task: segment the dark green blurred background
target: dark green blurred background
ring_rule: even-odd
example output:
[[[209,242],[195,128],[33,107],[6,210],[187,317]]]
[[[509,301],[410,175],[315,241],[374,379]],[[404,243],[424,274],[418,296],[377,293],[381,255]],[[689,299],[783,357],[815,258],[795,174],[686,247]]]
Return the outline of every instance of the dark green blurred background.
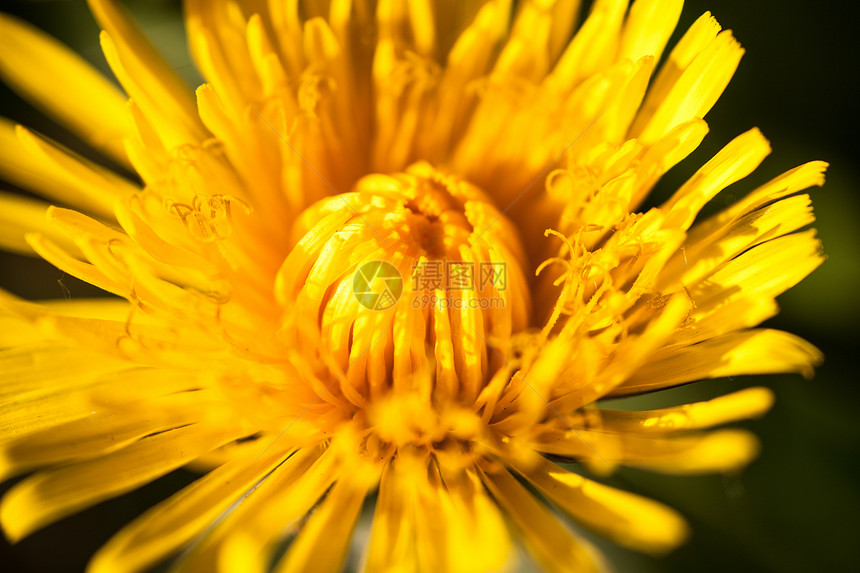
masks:
[[[826,186],[813,194],[819,229],[829,260],[807,280],[781,298],[782,314],[769,325],[800,334],[824,350],[827,360],[813,381],[781,376],[745,377],[704,382],[640,400],[643,407],[704,399],[759,383],[774,388],[778,402],[767,417],[743,425],[758,433],[764,445],[762,456],[739,476],[669,477],[622,469],[608,482],[663,501],[683,511],[695,531],[689,543],[664,559],[652,559],[599,542],[619,571],[860,571],[860,425],[856,422],[860,380],[856,373],[858,298],[860,289],[860,164],[857,160],[858,114],[858,82],[860,3],[764,0],[687,1],[678,30],[683,30],[705,10],[710,10],[725,28],[732,28],[747,52],[732,83],[707,119],[712,129],[701,149],[673,170],[657,189],[656,197],[664,197],[731,138],[755,125],[772,141],[774,153],[750,178],[724,191],[714,202],[721,207],[776,175],[807,160],[822,159],[831,163]],[[0,544],[0,571],[79,571],[93,551],[122,524],[193,478],[190,473],[177,472],[134,493],[104,504],[50,527],[12,547]],[[108,71],[98,46],[98,31],[83,1],[5,1],[0,6],[58,37],[102,70]],[[64,297],[60,279],[74,297],[91,296],[95,290],[34,259],[0,254],[0,286],[33,298]],[[128,3],[155,42],[192,86],[200,82],[187,54],[177,1],[140,0]],[[78,149],[69,135],[0,84],[0,113]]]

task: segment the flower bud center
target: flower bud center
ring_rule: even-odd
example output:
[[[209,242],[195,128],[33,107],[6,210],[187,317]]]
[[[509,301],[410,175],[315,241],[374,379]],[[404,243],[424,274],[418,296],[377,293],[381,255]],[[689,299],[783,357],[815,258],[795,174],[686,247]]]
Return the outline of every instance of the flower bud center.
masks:
[[[391,392],[416,392],[429,403],[438,399],[473,401],[493,372],[507,364],[511,334],[527,327],[531,305],[523,272],[524,254],[516,230],[479,188],[420,163],[394,175],[373,174],[362,178],[349,193],[326,198],[309,207],[298,219],[294,230],[297,242],[278,273],[275,288],[284,315],[281,335],[302,349],[304,355],[319,357],[319,380],[332,380],[326,391],[363,409],[373,399]]]

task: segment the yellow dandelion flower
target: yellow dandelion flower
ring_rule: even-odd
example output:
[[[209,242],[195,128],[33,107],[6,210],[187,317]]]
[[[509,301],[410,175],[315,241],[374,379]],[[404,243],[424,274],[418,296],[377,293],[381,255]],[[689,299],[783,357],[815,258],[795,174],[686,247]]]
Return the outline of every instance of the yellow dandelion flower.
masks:
[[[363,506],[373,501],[372,527],[362,558],[364,571],[494,571],[507,569],[521,544],[546,571],[601,571],[604,561],[554,510],[624,546],[659,555],[680,544],[688,533],[683,519],[670,508],[571,472],[571,461],[600,476],[622,465],[675,474],[728,471],[747,465],[759,447],[748,431],[713,427],[765,413],[773,398],[767,388],[749,388],[708,401],[649,411],[607,410],[598,400],[655,391],[706,378],[792,371],[808,376],[821,358],[816,348],[788,333],[754,327],[777,312],[774,299],[823,262],[813,231],[799,231],[813,221],[807,188],[823,184],[824,163],[812,162],[785,173],[713,216],[697,221],[698,212],[717,192],[751,174],[771,149],[755,128],[731,141],[659,207],[639,208],[659,178],[696,148],[708,132],[704,119],[734,73],[744,50],[707,12],[697,20],[657,67],[682,10],[678,0],[598,0],[577,26],[578,0],[186,1],[186,24],[192,53],[207,82],[191,93],[117,2],[89,0],[101,29],[101,47],[125,94],[53,39],[11,16],[1,16],[0,72],[5,81],[124,170],[111,171],[8,119],[0,121],[0,175],[46,199],[0,194],[1,246],[37,256],[116,297],[32,303],[2,291],[0,473],[5,478],[37,470],[11,488],[0,504],[0,522],[11,540],[191,463],[205,474],[119,531],[91,560],[91,572],[141,571],[185,549],[178,566],[191,570],[266,571],[273,562],[277,571],[339,571]]]

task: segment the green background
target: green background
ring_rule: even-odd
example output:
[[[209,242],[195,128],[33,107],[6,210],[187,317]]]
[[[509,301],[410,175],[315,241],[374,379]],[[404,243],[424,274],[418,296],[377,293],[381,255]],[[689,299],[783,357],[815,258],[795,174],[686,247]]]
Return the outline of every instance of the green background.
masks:
[[[688,517],[694,531],[690,542],[667,557],[655,560],[599,541],[618,571],[770,571],[791,572],[856,570],[860,561],[860,426],[857,422],[859,388],[856,372],[858,301],[860,289],[860,175],[857,162],[858,80],[860,4],[847,2],[700,0],[686,3],[679,28],[681,32],[705,10],[710,10],[724,27],[732,29],[747,51],[734,80],[707,119],[712,129],[701,148],[677,167],[659,185],[654,198],[663,198],[732,137],[757,125],[771,141],[775,152],[752,176],[721,193],[713,207],[725,206],[757,185],[809,159],[824,159],[831,163],[826,187],[813,193],[819,231],[829,260],[811,277],[781,298],[782,314],[768,324],[800,334],[824,350],[827,359],[812,382],[793,376],[764,376],[708,381],[642,399],[638,406],[664,405],[704,399],[752,385],[765,385],[776,391],[777,403],[767,417],[741,425],[758,433],[764,445],[762,456],[739,476],[671,477],[624,469],[607,481],[672,505]],[[7,571],[81,571],[89,555],[121,525],[193,478],[190,473],[179,471],[126,496],[105,503],[49,527],[12,547],[0,544],[0,569]],[[108,70],[98,47],[98,30],[82,1],[2,2],[2,9],[28,20],[74,47],[100,69]],[[95,290],[34,259],[0,254],[0,286],[36,299],[64,297],[62,282],[74,297],[91,296]],[[155,42],[192,86],[200,82],[186,52],[178,2],[142,0],[128,3]],[[75,148],[71,137],[0,84],[1,113]]]

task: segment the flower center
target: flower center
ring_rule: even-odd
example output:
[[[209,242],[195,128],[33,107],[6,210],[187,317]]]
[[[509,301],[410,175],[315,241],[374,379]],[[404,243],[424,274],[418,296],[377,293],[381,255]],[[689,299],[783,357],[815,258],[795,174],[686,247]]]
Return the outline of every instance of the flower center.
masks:
[[[296,243],[277,275],[275,291],[283,313],[281,337],[318,361],[314,374],[323,386],[316,392],[326,401],[344,400],[361,410],[382,396],[415,394],[428,405],[442,402],[472,404],[492,374],[508,362],[511,334],[527,327],[531,303],[523,270],[525,257],[515,228],[479,188],[438,171],[425,163],[415,164],[402,173],[390,175],[373,174],[360,179],[351,192],[323,199],[308,208],[297,220],[293,230]]]

